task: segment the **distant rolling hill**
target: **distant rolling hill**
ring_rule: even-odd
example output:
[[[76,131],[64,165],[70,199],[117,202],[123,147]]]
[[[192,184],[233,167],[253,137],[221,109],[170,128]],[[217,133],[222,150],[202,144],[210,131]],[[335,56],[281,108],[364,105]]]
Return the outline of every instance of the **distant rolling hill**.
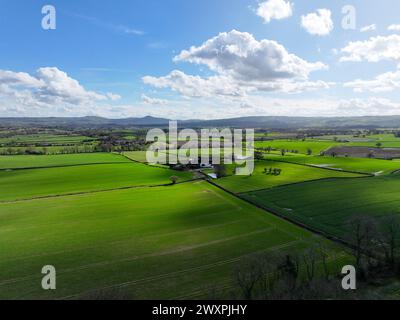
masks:
[[[381,116],[359,117],[285,117],[262,116],[258,117],[246,117],[227,119],[205,120],[189,120],[179,121],[179,126],[196,128],[207,127],[227,127],[250,128],[292,129],[299,128],[400,128],[400,116]],[[153,127],[157,126],[164,127],[168,125],[169,119],[150,117],[138,118],[110,119],[90,116],[88,117],[65,118],[61,117],[37,118],[0,118],[0,127],[17,126],[26,127],[30,126],[45,127],[65,127],[98,128],[123,127]]]

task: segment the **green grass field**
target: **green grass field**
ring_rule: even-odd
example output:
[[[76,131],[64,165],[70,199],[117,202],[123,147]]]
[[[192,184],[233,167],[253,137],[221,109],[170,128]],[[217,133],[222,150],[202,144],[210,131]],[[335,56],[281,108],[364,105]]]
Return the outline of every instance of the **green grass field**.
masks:
[[[92,141],[96,139],[84,136],[74,135],[63,135],[41,134],[35,134],[33,135],[17,135],[10,137],[4,138],[0,138],[0,144],[3,143],[44,143],[67,144],[73,144],[80,143],[83,141]]]
[[[127,187],[157,185],[166,184],[170,183],[170,177],[175,176],[179,177],[179,182],[190,180],[192,177],[192,173],[186,172],[178,172],[167,169],[152,167],[142,164],[130,162],[129,163],[113,164],[84,165],[78,166],[55,168],[34,169],[11,171],[0,171],[0,201],[9,201],[21,199],[28,199],[36,197],[51,196],[72,193],[78,193]]]
[[[400,175],[367,178],[322,180],[314,182],[306,182],[301,184],[242,194],[242,196],[251,201],[277,211],[291,219],[299,221],[314,228],[339,236],[344,236],[348,227],[348,223],[351,217],[361,215],[383,217],[400,214]]]
[[[393,134],[377,134],[375,135],[367,135],[364,137],[356,137],[352,135],[348,135],[326,136],[316,137],[313,139],[308,139],[311,140],[327,141],[325,140],[333,141],[335,138],[339,140],[345,140],[350,142],[344,144],[347,146],[357,146],[376,147],[379,142],[381,147],[390,148],[400,148],[400,139]]]
[[[206,289],[212,286],[226,286],[231,279],[232,270],[241,258],[255,252],[278,253],[293,251],[298,252],[320,241],[332,247],[327,253],[338,262],[349,259],[339,248],[304,230],[248,204],[204,182],[193,182],[173,186],[112,191],[101,193],[26,201],[0,205],[0,242],[2,246],[0,253],[0,299],[32,299],[79,298],[80,294],[96,289],[109,288],[121,288],[135,299],[145,298],[158,299],[184,298],[191,299],[206,296]],[[41,268],[49,264],[57,268],[57,291],[45,291],[40,288]]]
[[[287,156],[271,156],[267,154],[266,158],[277,161],[282,161],[294,163],[310,165],[351,171],[362,172],[372,174],[390,174],[390,173],[400,169],[400,160],[381,160],[377,159],[355,158],[335,157],[307,156],[303,155]]]
[[[337,146],[345,146],[376,147],[379,142],[382,148],[400,148],[400,138],[395,137],[393,134],[381,134],[377,135],[371,135],[364,138],[360,138],[349,135],[327,136],[306,139],[305,141],[301,140],[283,140],[285,139],[266,141],[255,141],[255,148],[266,148],[270,147],[274,149],[283,150],[290,150],[288,151],[296,150],[301,154],[307,154],[308,150],[311,150],[313,155],[318,155],[322,152],[327,150],[332,147]],[[349,142],[334,141],[334,137],[340,140],[345,140]]]
[[[131,151],[129,152],[124,152],[123,155],[132,160],[135,161],[143,163],[147,163],[146,152],[147,151]]]
[[[312,154],[317,155],[326,150],[338,144],[338,143],[331,141],[316,141],[308,140],[304,141],[300,140],[275,140],[271,141],[255,141],[255,148],[266,148],[270,147],[274,149],[285,150],[289,150],[290,153],[292,150],[296,150],[302,154],[307,154],[308,149],[312,150]]]
[[[251,176],[242,176],[234,175],[216,180],[215,183],[233,192],[238,193],[275,187],[281,185],[294,183],[311,180],[330,178],[334,177],[343,178],[347,178],[359,176],[358,174],[322,169],[324,168],[314,168],[302,165],[270,161],[257,161],[254,172]],[[265,168],[268,170],[270,168],[282,170],[281,174],[276,176],[263,173]]]
[[[108,163],[131,162],[127,159],[119,155],[107,153],[89,153],[87,154],[78,154],[56,155],[28,155],[6,156],[0,156],[0,170],[3,169],[29,168],[46,167],[64,166],[84,164]]]

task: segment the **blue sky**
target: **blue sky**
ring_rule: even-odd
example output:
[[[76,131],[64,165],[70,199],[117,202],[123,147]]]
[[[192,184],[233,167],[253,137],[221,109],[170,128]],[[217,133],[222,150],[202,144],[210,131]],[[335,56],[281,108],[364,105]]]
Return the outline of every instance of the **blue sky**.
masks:
[[[81,0],[51,1],[0,0],[0,116],[74,116],[97,115],[115,118],[148,115],[173,118],[218,118],[253,115],[319,116],[350,115],[400,114],[400,2],[395,0],[324,1],[280,0],[251,1],[247,0],[219,0],[97,1]],[[44,16],[41,12],[43,5],[52,5],[56,10],[56,30],[42,30],[41,21]],[[356,11],[356,28],[348,30],[342,27],[344,5],[353,5]]]

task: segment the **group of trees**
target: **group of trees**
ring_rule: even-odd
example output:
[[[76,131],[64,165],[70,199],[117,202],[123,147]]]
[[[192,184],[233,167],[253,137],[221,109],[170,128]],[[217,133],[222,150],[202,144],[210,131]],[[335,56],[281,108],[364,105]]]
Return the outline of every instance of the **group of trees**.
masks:
[[[359,215],[352,218],[349,222],[349,230],[347,240],[352,246],[351,251],[355,258],[356,266],[360,279],[368,281],[385,276],[400,276],[400,221],[398,217],[390,216],[381,219]]]
[[[400,220],[396,217],[391,217],[378,219],[362,216],[356,216],[347,222],[348,228],[344,237],[348,245],[346,250],[354,257],[354,263],[357,273],[357,291],[343,291],[342,284],[341,266],[335,263],[338,257],[336,252],[332,250],[324,243],[318,243],[301,252],[282,252],[274,254],[256,254],[242,259],[234,270],[232,277],[233,287],[227,292],[219,293],[224,296],[229,295],[236,299],[254,300],[329,299],[368,299],[370,294],[369,285],[379,279],[396,277],[400,276]],[[218,292],[210,292],[214,298],[218,298]]]
[[[27,148],[22,147],[14,148],[10,147],[1,149],[0,151],[0,155],[39,155],[62,154],[86,153],[96,152],[96,147],[93,145],[76,145],[72,146],[61,146],[52,148],[44,147],[25,147]]]
[[[264,169],[263,173],[269,175],[273,175],[277,176],[281,175],[282,171],[282,169],[278,168],[268,168],[270,169],[265,168]]]
[[[258,149],[261,150],[265,152],[270,153],[273,151],[280,151],[282,156],[285,156],[287,152],[288,153],[292,153],[297,154],[299,153],[299,150],[291,149],[277,149],[273,148],[270,146],[266,147],[260,148]]]
[[[270,300],[327,299],[340,298],[343,294],[343,290],[341,290],[341,282],[338,277],[338,271],[330,264],[327,253],[329,250],[323,244],[318,244],[303,252],[299,253],[259,254],[243,259],[234,270],[232,278],[234,285],[230,293],[234,298],[249,300]]]

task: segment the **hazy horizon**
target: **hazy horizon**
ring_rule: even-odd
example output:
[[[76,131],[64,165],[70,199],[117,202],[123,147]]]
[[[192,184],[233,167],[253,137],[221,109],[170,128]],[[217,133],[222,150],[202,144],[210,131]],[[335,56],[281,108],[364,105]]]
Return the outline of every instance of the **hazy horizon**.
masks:
[[[191,2],[190,6],[184,1],[171,3],[155,0],[143,2],[122,0],[118,2],[103,1],[101,6],[94,6],[90,2],[54,0],[50,11],[37,3],[18,0],[2,2],[3,11],[17,13],[3,17],[0,30],[2,41],[0,53],[0,115],[4,117],[66,117],[99,116],[112,119],[149,116],[172,119],[226,119],[245,116],[298,116],[302,117],[371,116],[400,114],[400,22],[398,15],[400,2],[392,0],[386,0],[384,4],[374,1],[325,1],[271,0],[259,2],[255,0]]]

